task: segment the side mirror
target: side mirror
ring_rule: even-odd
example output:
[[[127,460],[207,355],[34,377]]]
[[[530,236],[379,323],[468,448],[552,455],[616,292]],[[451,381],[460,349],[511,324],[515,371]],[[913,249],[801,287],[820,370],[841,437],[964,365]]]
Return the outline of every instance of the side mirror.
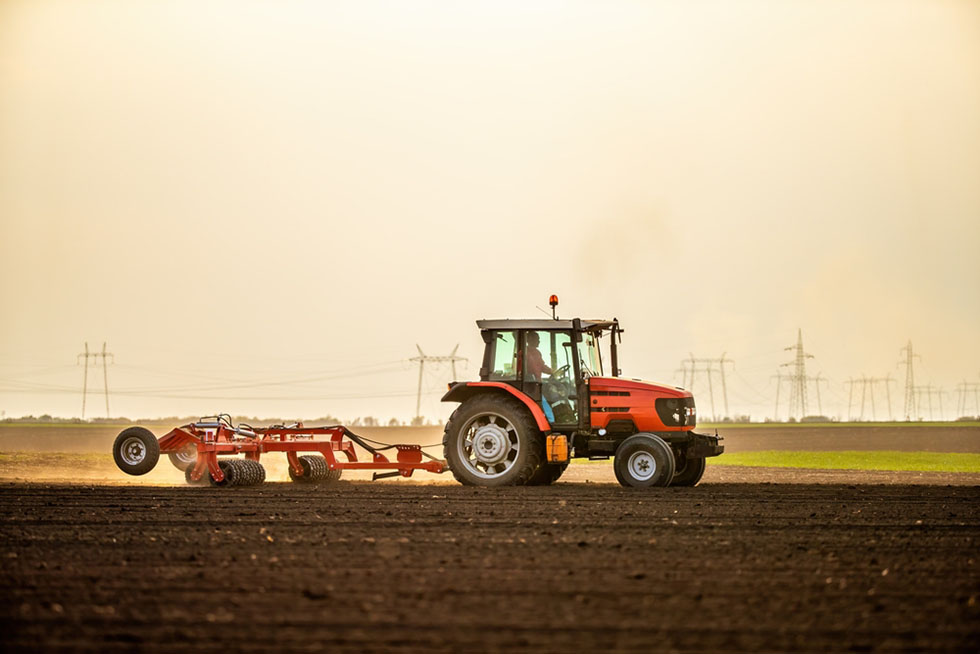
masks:
[[[572,322],[573,324],[573,337],[576,342],[582,342],[582,330],[581,319],[575,317]]]

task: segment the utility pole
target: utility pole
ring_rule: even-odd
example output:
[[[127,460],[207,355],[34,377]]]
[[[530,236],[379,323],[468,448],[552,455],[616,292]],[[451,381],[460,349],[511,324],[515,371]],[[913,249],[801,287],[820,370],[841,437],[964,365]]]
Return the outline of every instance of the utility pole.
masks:
[[[916,403],[917,399],[916,387],[914,381],[914,369],[913,362],[916,357],[922,359],[920,355],[914,354],[911,340],[909,340],[906,346],[900,349],[900,353],[905,357],[898,364],[906,366],[904,397],[904,410],[906,422],[910,420],[918,413]]]
[[[87,389],[87,376],[88,364],[90,356],[88,345],[86,341],[84,352],[79,354],[77,357],[77,361],[84,357],[83,391],[82,394],[82,404],[81,417],[83,420],[85,416]]]
[[[411,358],[410,361],[419,363],[419,370],[416,411],[416,419],[420,418],[421,393],[422,387],[424,367],[425,363],[438,363],[449,362],[451,366],[453,381],[457,381],[456,361],[467,361],[465,357],[457,356],[458,343],[448,356],[430,356],[425,354],[417,343],[416,346],[420,356]]]
[[[86,407],[87,387],[87,375],[89,364],[89,359],[102,359],[102,364],[104,376],[104,392],[106,408],[106,417],[109,418],[109,397],[107,377],[107,366],[108,358],[112,358],[114,364],[114,355],[106,351],[106,344],[104,341],[101,352],[90,352],[88,344],[86,341],[84,352],[77,355],[77,360],[84,359],[83,387],[82,396],[82,412],[81,416],[84,420]]]
[[[795,352],[794,360],[783,364],[782,367],[793,366],[793,372],[790,378],[791,383],[790,390],[790,416],[798,411],[801,419],[807,415],[807,379],[804,361],[808,358],[814,358],[812,354],[806,353],[803,347],[802,330],[798,329],[798,339],[796,345],[783,348],[786,350]]]

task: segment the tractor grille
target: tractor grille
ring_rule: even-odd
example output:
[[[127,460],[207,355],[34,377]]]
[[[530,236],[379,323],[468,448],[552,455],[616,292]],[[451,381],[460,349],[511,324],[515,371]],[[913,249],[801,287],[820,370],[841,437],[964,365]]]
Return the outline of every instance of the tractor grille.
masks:
[[[658,398],[655,402],[655,406],[657,413],[664,425],[673,427],[696,426],[696,412],[695,403],[693,398]]]

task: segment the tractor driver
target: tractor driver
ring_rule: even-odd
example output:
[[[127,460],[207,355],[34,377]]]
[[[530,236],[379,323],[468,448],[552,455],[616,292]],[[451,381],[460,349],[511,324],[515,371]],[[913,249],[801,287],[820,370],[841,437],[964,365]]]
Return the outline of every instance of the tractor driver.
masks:
[[[540,337],[538,333],[534,331],[527,331],[526,372],[529,380],[540,382],[544,373],[552,374],[552,369],[546,364],[538,347],[540,343]],[[554,423],[555,419],[554,411],[542,393],[541,398],[541,404],[544,412],[549,423]]]

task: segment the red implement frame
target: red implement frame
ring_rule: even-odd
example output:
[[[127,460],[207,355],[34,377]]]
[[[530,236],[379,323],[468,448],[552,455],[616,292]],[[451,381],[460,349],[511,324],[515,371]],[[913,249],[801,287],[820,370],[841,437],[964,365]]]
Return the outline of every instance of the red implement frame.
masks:
[[[285,452],[294,477],[303,477],[304,470],[299,461],[297,453],[307,452],[320,453],[326,460],[328,469],[385,470],[392,472],[382,476],[397,476],[410,477],[416,469],[439,474],[447,469],[445,461],[432,458],[424,461],[422,447],[418,445],[373,446],[343,426],[333,426],[308,428],[299,423],[295,425],[260,428],[235,427],[221,419],[213,421],[202,421],[175,428],[158,440],[161,454],[176,453],[189,444],[196,444],[197,460],[188,478],[195,482],[202,478],[206,469],[219,484],[226,477],[218,464],[218,455],[242,455],[257,462],[264,453]],[[354,446],[356,442],[374,457],[370,462],[358,461]],[[380,451],[392,448],[397,450],[397,461],[392,461]],[[337,453],[342,453],[347,460],[340,460]]]

